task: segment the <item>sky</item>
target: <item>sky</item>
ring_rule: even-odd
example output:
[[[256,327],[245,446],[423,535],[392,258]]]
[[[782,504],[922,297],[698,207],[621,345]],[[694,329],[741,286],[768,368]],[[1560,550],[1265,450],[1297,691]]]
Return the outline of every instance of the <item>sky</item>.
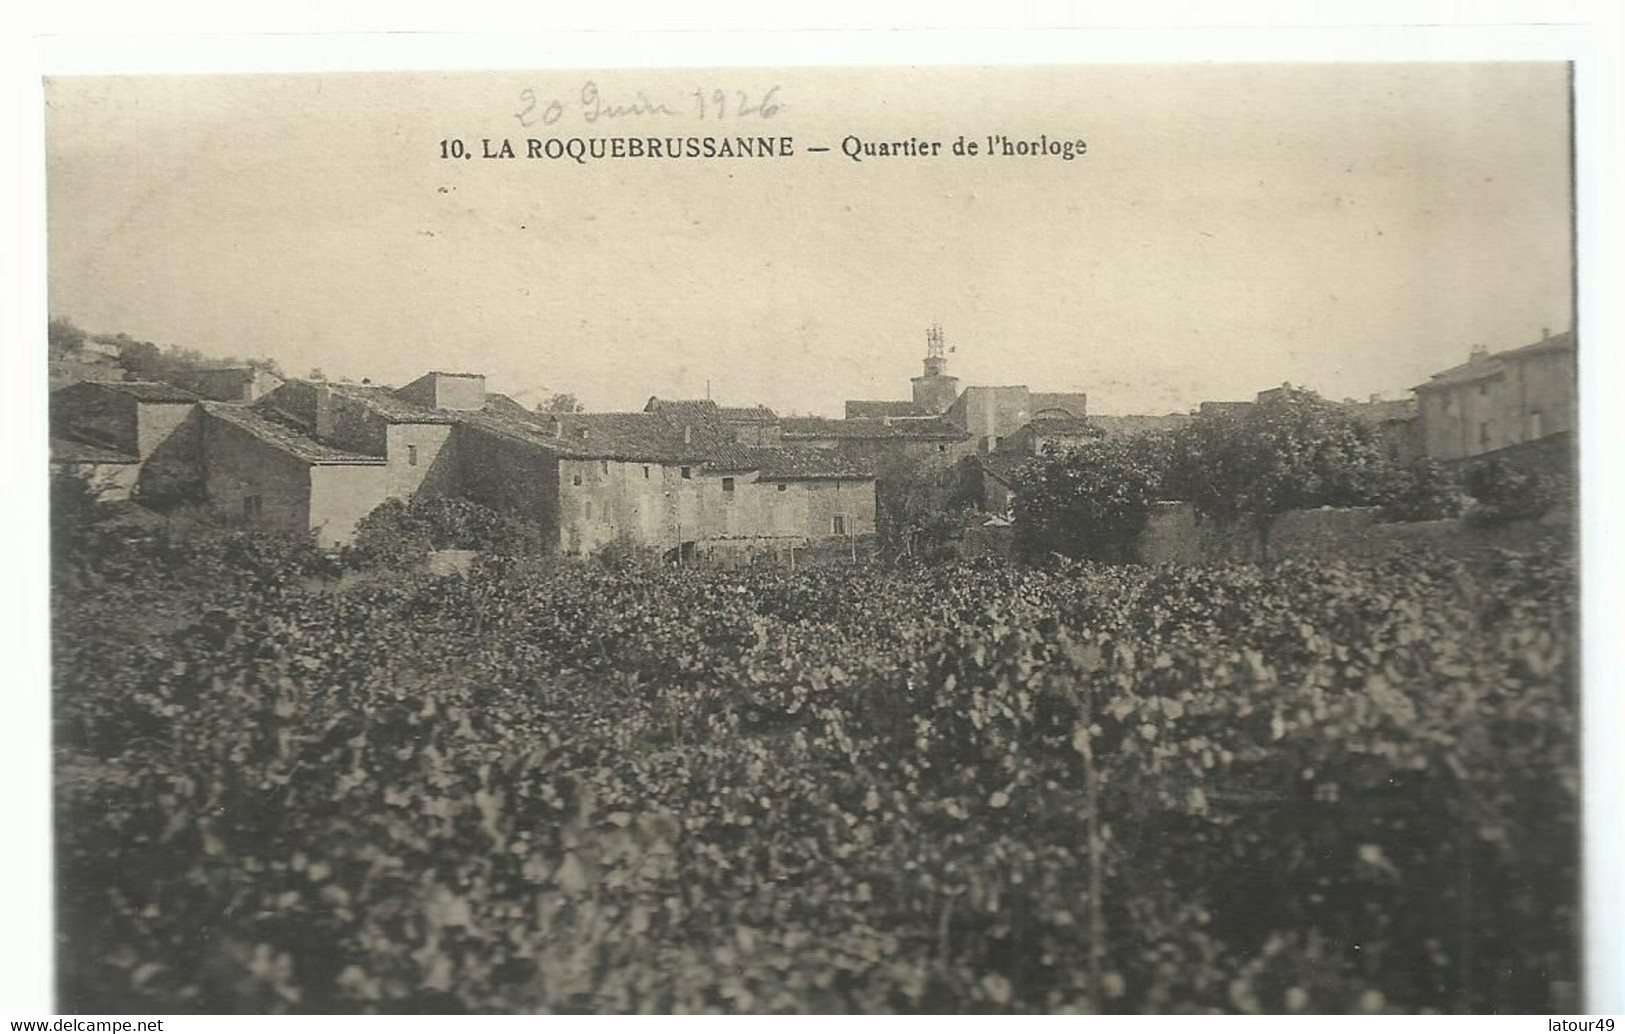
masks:
[[[1291,381],[1333,397],[1399,396],[1432,373],[1464,361],[1472,345],[1511,349],[1573,325],[1568,68],[1557,63],[1436,63],[632,71],[192,77],[54,78],[46,85],[50,311],[94,332],[117,332],[222,356],[272,356],[288,371],[403,384],[429,369],[484,372],[490,387],[529,402],[570,391],[591,409],[636,409],[652,394],[838,415],[844,398],[907,398],[932,322],[941,324],[961,383],[1087,391],[1094,413],[1166,413]],[[792,135],[797,153],[783,160],[443,160],[442,140],[524,142],[527,137]],[[1086,140],[1082,158],[951,156],[954,139]],[[846,138],[942,141],[941,157],[849,159]],[[671,111],[599,115],[581,98],[590,81],[604,105],[662,105]],[[551,125],[538,118],[556,98],[561,112]]]

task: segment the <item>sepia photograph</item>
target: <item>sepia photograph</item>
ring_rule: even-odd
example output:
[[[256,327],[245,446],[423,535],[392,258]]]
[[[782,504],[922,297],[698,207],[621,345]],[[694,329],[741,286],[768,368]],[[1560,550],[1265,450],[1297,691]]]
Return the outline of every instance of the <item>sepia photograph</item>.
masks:
[[[1585,1007],[1579,499],[1585,332],[1578,318],[1574,65],[1560,60],[1411,60],[58,75],[44,82],[48,262],[50,702],[55,1009],[64,1014],[1402,1014],[1575,1013]]]

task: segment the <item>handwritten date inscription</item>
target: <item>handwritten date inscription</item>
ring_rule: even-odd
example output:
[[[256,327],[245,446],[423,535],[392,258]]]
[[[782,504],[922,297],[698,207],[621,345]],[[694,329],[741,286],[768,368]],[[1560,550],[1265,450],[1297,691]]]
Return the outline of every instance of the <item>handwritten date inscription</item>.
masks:
[[[552,126],[573,112],[588,124],[620,119],[689,117],[702,120],[753,119],[772,119],[788,106],[778,100],[779,86],[775,85],[759,94],[738,90],[696,88],[683,95],[654,99],[641,90],[625,94],[607,94],[592,80],[583,83],[572,104],[557,97],[544,98],[529,86],[519,92],[519,100],[522,106],[513,116],[524,128],[536,125]]]

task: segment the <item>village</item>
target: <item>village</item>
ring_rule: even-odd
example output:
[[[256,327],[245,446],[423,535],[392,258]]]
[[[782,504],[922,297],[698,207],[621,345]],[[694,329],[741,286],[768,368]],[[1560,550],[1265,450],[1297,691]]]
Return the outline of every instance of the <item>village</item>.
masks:
[[[91,344],[75,360],[58,364],[62,381],[51,398],[51,464],[88,475],[108,499],[155,503],[190,495],[215,510],[274,528],[310,533],[326,548],[349,543],[359,522],[387,499],[461,497],[536,522],[554,551],[583,556],[616,541],[684,556],[713,551],[752,552],[871,537],[877,530],[877,493],[888,479],[956,468],[967,472],[981,511],[998,524],[1011,509],[1017,467],[1050,449],[1067,449],[1098,433],[1110,437],[1179,428],[1202,414],[1245,409],[1289,387],[1264,389],[1253,401],[1204,401],[1193,413],[1094,415],[1083,391],[1039,391],[1024,385],[965,385],[949,373],[944,333],[935,325],[927,331],[923,368],[905,399],[847,400],[842,417],[781,417],[768,407],[652,397],[639,412],[537,412],[487,387],[480,373],[433,371],[402,387],[281,378],[261,367],[188,368],[165,382],[127,379],[114,351]],[[1438,372],[1404,398],[1341,401],[1342,410],[1378,431],[1392,461],[1460,462],[1548,439],[1569,440],[1576,425],[1574,335],[1544,332],[1538,341],[1498,354],[1475,348],[1463,364]]]

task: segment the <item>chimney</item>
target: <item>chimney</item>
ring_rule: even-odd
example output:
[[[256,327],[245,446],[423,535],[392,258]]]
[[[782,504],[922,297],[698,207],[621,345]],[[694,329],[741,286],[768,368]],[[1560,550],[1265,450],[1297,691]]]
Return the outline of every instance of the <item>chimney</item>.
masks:
[[[552,438],[562,438],[562,424],[557,415],[550,415],[547,420],[545,426],[548,433]]]
[[[1476,344],[1470,349],[1469,358],[1469,362],[1478,362],[1487,359],[1489,353],[1487,346],[1480,344]]]
[[[692,425],[685,424],[683,430],[683,441],[684,445],[692,445]]]
[[[1551,334],[1549,326],[1543,326],[1542,329],[1541,339],[1543,343],[1549,341],[1551,338]]]

